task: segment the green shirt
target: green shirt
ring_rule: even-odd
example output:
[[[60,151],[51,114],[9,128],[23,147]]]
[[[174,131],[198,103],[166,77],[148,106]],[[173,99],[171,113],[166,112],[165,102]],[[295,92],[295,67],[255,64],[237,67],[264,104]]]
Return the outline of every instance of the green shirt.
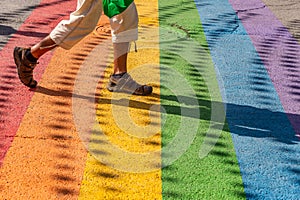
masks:
[[[123,12],[134,0],[103,0],[103,6],[104,14],[110,18]]]

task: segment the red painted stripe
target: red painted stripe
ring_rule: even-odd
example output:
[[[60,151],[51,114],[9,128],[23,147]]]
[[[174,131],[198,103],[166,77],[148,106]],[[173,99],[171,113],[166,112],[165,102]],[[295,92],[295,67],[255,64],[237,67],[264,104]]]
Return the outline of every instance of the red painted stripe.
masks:
[[[30,46],[41,40],[43,38],[53,29],[58,22],[64,18],[68,17],[69,13],[75,9],[76,4],[76,0],[43,0],[40,4],[25,21],[19,29],[10,39],[0,52],[0,129],[0,166],[2,166],[5,155],[11,144],[34,93],[21,84],[17,77],[16,68],[13,59],[12,54],[14,46]],[[51,51],[42,57],[39,61],[40,64],[37,67],[35,71],[35,79],[40,80],[53,54]]]

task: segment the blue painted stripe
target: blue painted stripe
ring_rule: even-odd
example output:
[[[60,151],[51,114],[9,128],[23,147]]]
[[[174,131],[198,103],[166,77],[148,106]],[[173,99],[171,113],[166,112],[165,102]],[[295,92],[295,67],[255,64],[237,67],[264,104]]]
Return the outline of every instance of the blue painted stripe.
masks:
[[[300,146],[299,141],[284,111],[272,82],[251,40],[241,22],[229,2],[225,0],[218,0],[214,1],[204,0],[194,0],[197,7],[215,66],[219,71],[224,83],[225,93],[223,97],[227,104],[227,118],[235,147],[241,171],[247,199],[297,199],[300,195],[299,185],[300,181],[299,157],[300,153]]]

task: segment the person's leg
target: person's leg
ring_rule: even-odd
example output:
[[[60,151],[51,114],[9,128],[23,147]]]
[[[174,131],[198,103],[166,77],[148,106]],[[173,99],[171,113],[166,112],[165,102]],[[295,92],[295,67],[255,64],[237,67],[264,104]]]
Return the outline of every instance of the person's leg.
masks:
[[[114,92],[116,91],[129,93],[137,95],[148,95],[152,93],[152,87],[147,85],[142,85],[133,80],[127,72],[127,59],[129,48],[129,42],[137,40],[138,36],[138,16],[135,4],[133,2],[124,12],[118,15],[111,18],[110,21],[112,32],[112,37],[114,52],[114,68],[113,73],[110,77],[109,84],[108,82],[107,88],[109,91]]]
[[[142,85],[138,83],[134,80],[131,77],[127,72],[127,60],[129,48],[129,42],[124,42],[120,43],[113,43],[114,51],[114,68],[113,73],[110,77],[107,89],[112,92],[124,92],[137,95],[148,95],[152,93],[152,87],[147,85]]]
[[[30,49],[32,56],[36,58],[37,59],[38,59],[43,55],[49,51],[53,49],[58,46],[50,37],[51,36],[48,36],[36,44]]]
[[[119,74],[126,73],[127,71],[127,58],[129,47],[129,42],[125,42],[123,43],[113,43],[114,53],[114,69],[113,74]]]
[[[114,51],[114,67],[113,74],[111,75],[107,89],[112,92],[116,91],[130,93],[130,94],[141,95],[148,95],[152,93],[152,87],[147,85],[142,85],[133,80],[129,74],[127,72],[127,60],[129,48],[129,42],[124,42],[122,43],[113,43]]]
[[[50,50],[58,46],[59,46],[65,49],[70,49],[76,44],[83,38],[94,30],[102,13],[102,0],[78,0],[77,5],[77,10],[70,14],[70,19],[61,21],[52,31],[48,36],[30,48],[15,47],[14,52],[14,57],[15,63],[17,67],[19,78],[23,84],[27,86],[32,88],[36,87],[37,83],[33,78],[33,71],[36,65],[39,58]]]
[[[23,84],[31,88],[35,88],[38,82],[33,79],[33,70],[37,64],[37,60],[44,54],[57,46],[52,39],[48,36],[42,40],[32,47],[31,48],[27,48],[15,47],[14,52],[14,59],[17,66],[18,74],[19,78]]]

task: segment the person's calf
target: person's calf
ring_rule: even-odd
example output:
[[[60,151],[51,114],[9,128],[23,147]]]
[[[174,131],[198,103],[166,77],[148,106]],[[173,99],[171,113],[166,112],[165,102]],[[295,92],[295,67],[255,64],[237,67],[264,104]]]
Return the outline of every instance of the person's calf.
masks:
[[[114,52],[114,74],[118,74],[122,73],[127,72],[127,57],[129,50],[129,42],[124,42],[126,43],[115,43],[113,44]]]
[[[33,57],[34,57],[38,59],[39,58],[46,53],[51,50],[55,48],[56,46],[57,48],[57,44],[49,37],[51,36],[48,36],[44,38],[44,39],[37,43],[33,46],[31,47],[31,51],[30,51]]]

